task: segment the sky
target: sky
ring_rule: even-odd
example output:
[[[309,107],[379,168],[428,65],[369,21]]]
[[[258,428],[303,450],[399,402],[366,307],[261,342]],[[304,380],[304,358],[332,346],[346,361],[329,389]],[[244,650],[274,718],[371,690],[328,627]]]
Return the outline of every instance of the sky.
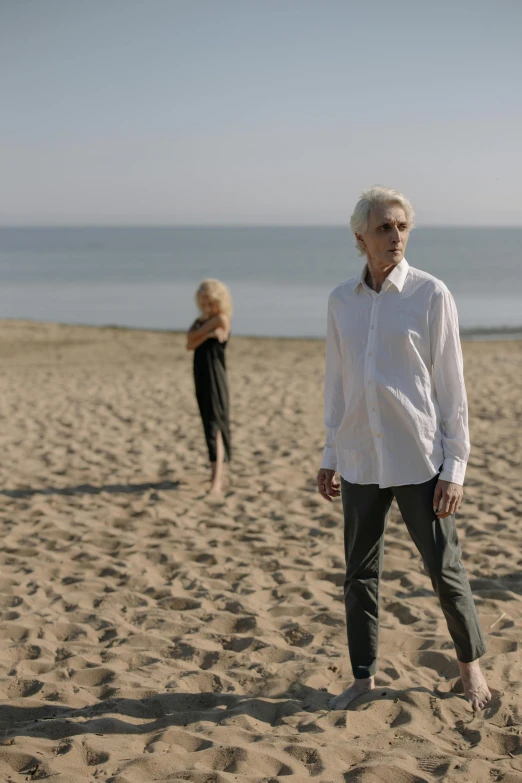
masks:
[[[0,225],[346,224],[361,190],[376,182],[400,189],[412,200],[419,224],[522,225],[522,3],[517,0],[387,1],[313,0],[0,0]]]

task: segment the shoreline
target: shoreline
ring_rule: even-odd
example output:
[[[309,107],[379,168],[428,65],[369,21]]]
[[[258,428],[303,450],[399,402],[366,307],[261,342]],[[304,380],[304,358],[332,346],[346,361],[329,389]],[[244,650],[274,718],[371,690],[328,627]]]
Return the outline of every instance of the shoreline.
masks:
[[[102,331],[106,330],[158,334],[184,335],[187,330],[179,329],[169,329],[133,326],[114,324],[90,324],[79,322],[69,322],[51,321],[26,318],[0,318],[0,326],[5,324],[14,325],[29,324],[33,326],[53,326],[57,327],[90,329]],[[460,329],[460,336],[462,341],[474,341],[501,342],[507,340],[522,340],[522,325],[518,327],[487,327],[465,328]],[[288,341],[314,341],[319,342],[324,341],[325,337],[309,335],[292,336],[278,335],[246,335],[234,331],[234,338],[258,341],[263,340]]]

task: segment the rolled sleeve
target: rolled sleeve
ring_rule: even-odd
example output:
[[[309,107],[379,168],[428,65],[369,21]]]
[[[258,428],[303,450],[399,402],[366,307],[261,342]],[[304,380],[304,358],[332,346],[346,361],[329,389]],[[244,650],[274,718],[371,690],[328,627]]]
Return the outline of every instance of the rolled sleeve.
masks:
[[[463,485],[466,471],[467,463],[458,459],[449,457],[444,459],[443,467],[439,477],[440,479],[451,482],[456,484]]]
[[[321,468],[329,469],[333,470],[337,470],[337,455],[336,448],[329,446],[325,446],[323,451],[323,455],[321,464]]]

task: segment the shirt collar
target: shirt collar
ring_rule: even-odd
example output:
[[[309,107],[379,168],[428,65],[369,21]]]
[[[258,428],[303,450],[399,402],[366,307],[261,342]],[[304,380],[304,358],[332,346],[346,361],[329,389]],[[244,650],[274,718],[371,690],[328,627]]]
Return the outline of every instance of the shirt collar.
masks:
[[[391,286],[393,284],[400,293],[402,291],[409,269],[409,264],[404,257],[399,264],[395,266],[386,279],[383,288],[384,291]],[[365,265],[360,276],[356,281],[354,286],[354,290],[356,293],[367,285],[365,282],[365,278],[367,273],[367,265]]]

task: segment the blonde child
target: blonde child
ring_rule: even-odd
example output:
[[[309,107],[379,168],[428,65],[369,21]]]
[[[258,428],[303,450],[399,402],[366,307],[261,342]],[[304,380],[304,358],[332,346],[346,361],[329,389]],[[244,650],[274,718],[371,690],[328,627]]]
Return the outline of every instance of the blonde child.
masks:
[[[231,453],[229,415],[229,397],[226,370],[225,351],[230,334],[232,309],[232,300],[228,289],[222,282],[212,279],[202,281],[196,292],[195,299],[201,315],[193,324],[187,333],[187,350],[194,350],[194,378],[196,395],[203,425],[211,468],[211,493],[221,493],[223,485],[223,471],[224,461],[230,461]]]

